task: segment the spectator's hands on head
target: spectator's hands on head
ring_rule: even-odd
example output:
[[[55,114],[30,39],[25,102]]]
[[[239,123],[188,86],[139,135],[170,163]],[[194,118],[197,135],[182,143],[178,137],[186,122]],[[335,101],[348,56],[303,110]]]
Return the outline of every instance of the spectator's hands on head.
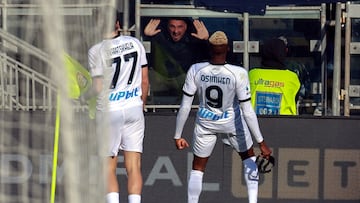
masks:
[[[147,25],[146,26],[144,30],[144,34],[147,36],[153,36],[159,33],[160,31],[161,33],[161,29],[157,29],[157,28],[160,23],[160,19],[151,19]]]
[[[174,41],[178,41],[182,38],[185,33],[187,29],[186,22],[182,21],[184,20],[179,20],[175,19],[174,20],[170,20],[168,26],[169,32],[172,37]],[[194,20],[193,23],[196,33],[191,33],[192,36],[201,40],[208,40],[209,36],[209,33],[206,27],[202,21],[198,20]],[[151,19],[144,29],[144,34],[147,36],[154,36],[160,32],[161,32],[161,29],[158,29],[161,20],[159,19]]]
[[[209,33],[206,27],[202,21],[198,20],[194,20],[193,23],[194,26],[196,30],[196,33],[191,33],[192,36],[197,38],[201,40],[208,40],[209,36]]]

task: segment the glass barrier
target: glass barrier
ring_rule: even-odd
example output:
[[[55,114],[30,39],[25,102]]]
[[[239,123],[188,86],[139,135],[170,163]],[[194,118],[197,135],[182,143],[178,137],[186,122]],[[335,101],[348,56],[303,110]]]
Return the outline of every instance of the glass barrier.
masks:
[[[319,88],[321,85],[321,56],[320,52],[311,50],[311,42],[321,39],[320,20],[318,19],[286,19],[270,18],[264,19],[256,18],[254,19],[250,19],[250,41],[259,41],[259,49],[261,50],[264,43],[267,40],[275,38],[281,38],[285,40],[287,45],[287,54],[285,60],[287,68],[297,73],[300,80],[301,86],[298,95],[298,105],[299,115],[304,114],[314,114],[316,109],[321,103],[321,93]],[[258,51],[257,53],[250,53],[250,69],[256,67],[262,67],[261,59],[261,55]]]
[[[261,59],[259,51],[264,41],[271,38],[276,38],[282,36],[286,38],[288,43],[288,51],[287,60],[290,68],[299,74],[301,81],[301,89],[299,93],[299,114],[314,114],[317,107],[321,102],[321,94],[320,90],[321,82],[321,56],[320,52],[312,50],[311,41],[318,41],[320,38],[320,19],[297,19],[259,18],[250,18],[249,23],[249,37],[250,41],[257,42],[258,46],[249,51],[249,68],[261,66]],[[182,88],[185,76],[185,72],[179,76],[173,76],[175,70],[170,70],[164,71],[164,67],[175,69],[179,69],[188,70],[190,57],[176,58],[183,53],[179,52],[174,53],[166,48],[166,44],[157,43],[150,37],[142,35],[144,41],[151,42],[148,55],[150,71],[150,79],[151,87],[148,104],[151,105],[179,105],[181,100]],[[234,64],[242,66],[243,60],[243,52],[232,45],[243,41],[243,21],[236,18],[210,18],[202,17],[198,19],[203,21],[207,28],[210,34],[217,30],[222,30],[228,35],[231,47],[228,57],[228,62]],[[202,48],[191,50],[193,55],[203,54],[207,52],[206,46]],[[141,21],[144,28],[151,18],[142,16]],[[163,24],[162,33],[166,28],[166,18],[159,18]],[[188,64],[182,67],[181,64]]]
[[[359,113],[360,99],[360,65],[359,67],[360,61],[360,57],[359,52],[352,54],[350,60],[350,87],[349,91],[350,101],[350,108],[354,109],[354,112],[356,109]],[[354,45],[354,46],[359,47],[360,43],[360,19],[358,18],[353,18],[355,19],[351,19],[352,30],[351,37],[351,41]],[[355,51],[357,49],[354,47]]]
[[[209,57],[209,52],[206,41],[202,40],[197,40],[189,35],[195,31],[193,27],[191,18],[184,18],[187,20],[188,28],[186,35],[180,42],[175,43],[168,39],[171,37],[167,31],[167,25],[166,25],[168,18],[160,18],[161,36],[156,35],[155,37],[144,36],[144,41],[148,41],[151,43],[148,55],[149,64],[150,90],[148,105],[179,105],[181,101],[182,91],[182,87],[185,79],[186,73],[190,66],[195,63],[207,60]],[[242,22],[234,18],[199,18],[200,21],[204,22],[210,34],[218,30],[222,30],[227,33],[230,41],[240,41],[242,38],[241,30]],[[231,51],[228,56],[228,62],[241,65],[242,54],[235,54]],[[141,18],[144,26],[150,21],[150,18]],[[197,104],[196,99],[194,104]]]

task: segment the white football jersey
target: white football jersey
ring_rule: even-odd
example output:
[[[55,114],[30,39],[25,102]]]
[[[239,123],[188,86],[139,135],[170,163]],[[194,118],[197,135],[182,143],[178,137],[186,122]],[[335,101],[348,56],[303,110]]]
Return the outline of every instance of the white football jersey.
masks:
[[[142,105],[141,95],[142,95],[141,85],[142,81],[142,67],[147,66],[147,62],[145,50],[143,46],[139,40],[130,36],[120,36],[113,39],[105,40],[93,46],[89,51],[89,65],[91,76],[94,77],[100,76],[104,78],[103,86],[103,90],[98,98],[97,107],[100,110],[105,110],[106,105],[109,111],[111,111],[128,108],[133,106]]]
[[[229,64],[218,65],[214,65],[207,62],[202,63],[198,63],[191,66],[187,74],[186,80],[183,88],[184,94],[193,95],[197,92],[199,99],[199,107],[196,122],[205,128],[220,132],[229,132],[238,127],[233,124],[236,123],[241,122],[241,114],[239,106],[239,100],[244,101],[249,100],[251,95],[250,92],[248,76],[247,71],[241,67]]]

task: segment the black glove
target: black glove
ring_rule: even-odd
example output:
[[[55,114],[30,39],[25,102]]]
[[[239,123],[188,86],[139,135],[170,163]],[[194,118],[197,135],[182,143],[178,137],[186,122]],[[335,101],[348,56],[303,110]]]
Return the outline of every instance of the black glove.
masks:
[[[258,155],[255,162],[256,163],[258,167],[258,171],[261,173],[267,173],[271,172],[272,169],[275,163],[275,158],[273,156],[269,156],[269,159],[267,159],[259,155]]]

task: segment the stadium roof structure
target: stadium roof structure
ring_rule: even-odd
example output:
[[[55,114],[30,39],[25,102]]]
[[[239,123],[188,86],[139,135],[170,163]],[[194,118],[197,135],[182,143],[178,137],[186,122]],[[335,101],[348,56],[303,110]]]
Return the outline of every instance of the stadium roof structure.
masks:
[[[266,10],[266,6],[295,6],[293,5],[300,6],[317,6],[323,3],[335,3],[339,2],[343,3],[348,1],[340,0],[305,0],[301,1],[297,0],[248,0],[244,1],[234,0],[194,0],[194,5],[197,7],[204,7],[210,10],[218,11],[222,11],[238,13],[242,13],[246,12],[253,15],[264,15]]]

